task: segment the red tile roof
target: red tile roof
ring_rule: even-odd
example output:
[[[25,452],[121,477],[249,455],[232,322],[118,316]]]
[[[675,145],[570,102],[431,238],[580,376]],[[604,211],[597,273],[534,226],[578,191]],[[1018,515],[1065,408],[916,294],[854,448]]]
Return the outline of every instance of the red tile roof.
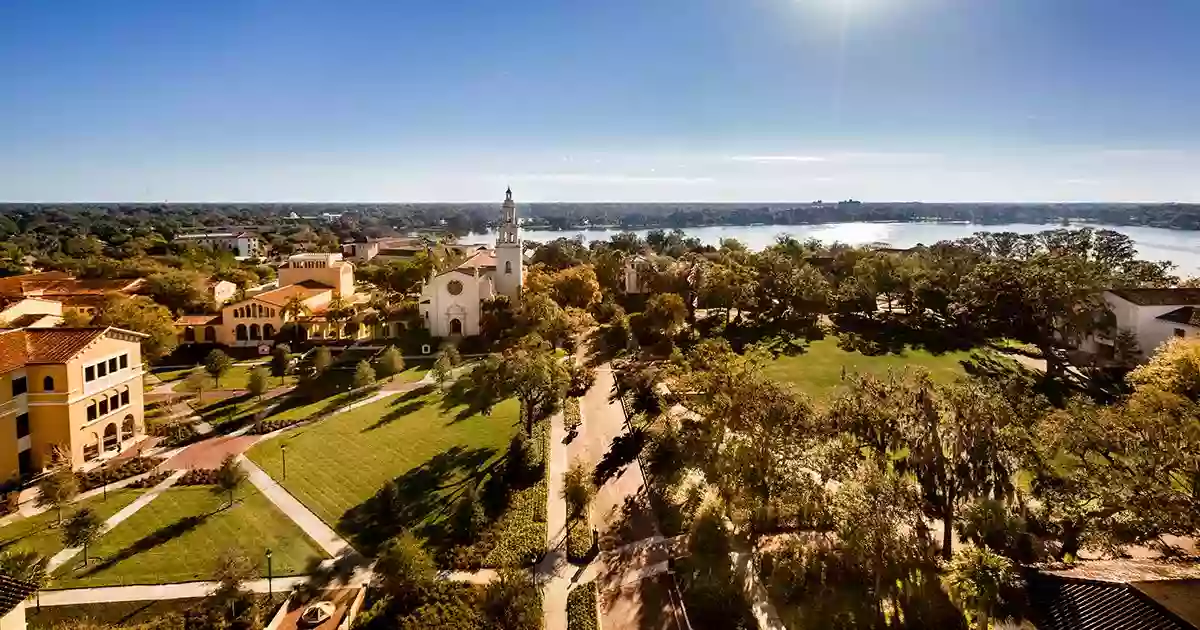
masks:
[[[218,325],[222,323],[222,315],[218,314],[214,315],[210,314],[201,314],[199,315],[184,315],[175,320],[174,325],[179,326],[190,326],[213,325]]]
[[[29,364],[62,363],[67,361],[89,345],[94,340],[104,335],[110,329],[104,328],[40,328],[36,329],[17,329],[0,332],[0,374]]]
[[[284,306],[290,298],[299,295],[303,300],[323,292],[332,291],[333,287],[311,280],[306,280],[299,283],[282,287],[253,296],[247,300],[256,300],[276,306]]]
[[[98,295],[110,291],[128,292],[134,290],[144,282],[140,279],[78,279],[62,272],[43,272],[9,277],[0,279],[0,294],[12,296],[40,296],[56,299],[70,295],[93,294]]]

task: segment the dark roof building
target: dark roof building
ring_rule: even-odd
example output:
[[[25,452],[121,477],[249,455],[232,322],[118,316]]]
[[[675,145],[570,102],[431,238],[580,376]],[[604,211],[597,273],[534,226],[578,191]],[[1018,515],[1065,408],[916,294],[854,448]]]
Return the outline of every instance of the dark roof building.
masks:
[[[1146,288],[1142,289],[1114,289],[1109,292],[1129,302],[1142,306],[1200,305],[1200,288]]]
[[[0,575],[0,618],[7,616],[38,590],[36,585],[4,575]]]

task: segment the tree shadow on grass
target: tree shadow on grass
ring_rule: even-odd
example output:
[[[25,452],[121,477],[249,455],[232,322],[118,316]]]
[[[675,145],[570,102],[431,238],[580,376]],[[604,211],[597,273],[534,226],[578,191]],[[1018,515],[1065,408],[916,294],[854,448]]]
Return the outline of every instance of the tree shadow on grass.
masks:
[[[647,439],[645,431],[636,425],[633,429],[614,438],[609,449],[597,464],[593,474],[593,481],[598,488],[609,480],[618,477],[626,466],[634,462],[645,446]]]
[[[191,531],[197,528],[218,511],[200,515],[190,515],[168,525],[162,527],[109,557],[98,564],[85,567],[82,572],[76,573],[76,577],[85,577],[105,570],[137,555],[151,550]]]
[[[933,327],[923,326],[903,316],[891,314],[868,316],[857,314],[841,314],[832,318],[840,334],[839,347],[848,351],[857,351],[865,355],[903,354],[910,349],[922,350],[934,355],[940,355],[949,352],[965,351],[987,344],[987,340],[952,328],[939,326]]]
[[[423,464],[410,470],[386,484],[372,497],[345,512],[338,522],[338,530],[347,533],[356,548],[373,555],[383,543],[404,530],[413,530],[435,543],[447,534],[438,522],[453,509],[455,497],[465,484],[478,482],[490,469],[488,463],[496,453],[495,449],[476,448],[472,449],[456,446],[431,458]]]
[[[362,430],[362,432],[369,432],[384,427],[393,422],[418,411],[425,407],[427,403],[421,400],[412,400],[399,405],[393,404],[393,408],[381,415],[378,421]]]

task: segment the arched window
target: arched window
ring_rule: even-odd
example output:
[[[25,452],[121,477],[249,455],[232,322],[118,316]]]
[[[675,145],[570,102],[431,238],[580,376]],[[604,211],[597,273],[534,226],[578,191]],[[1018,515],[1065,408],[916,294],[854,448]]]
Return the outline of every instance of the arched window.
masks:
[[[209,326],[205,328],[204,334],[204,338],[206,342],[216,342],[216,332],[215,327]]]
[[[260,330],[258,324],[251,324],[249,328],[249,336],[251,340],[260,340]]]
[[[54,380],[52,376],[45,376],[43,380],[43,391],[54,391]]]
[[[511,274],[512,272],[512,265],[511,261],[506,261],[505,264],[505,273],[507,274]]]
[[[273,325],[268,323],[263,326],[262,331],[262,335],[264,339],[273,339],[275,335],[275,330]]]
[[[183,333],[184,341],[190,343],[195,341],[195,331],[190,327],[185,328]]]
[[[116,423],[112,422],[107,425],[104,432],[103,445],[104,451],[117,450],[119,449],[119,443],[118,428]]]
[[[242,324],[238,324],[235,330],[235,335],[237,340],[241,341],[245,341],[247,338],[247,329],[246,325]]]
[[[135,420],[133,415],[127,415],[124,419],[121,429],[121,440],[128,440],[133,438],[135,433]]]

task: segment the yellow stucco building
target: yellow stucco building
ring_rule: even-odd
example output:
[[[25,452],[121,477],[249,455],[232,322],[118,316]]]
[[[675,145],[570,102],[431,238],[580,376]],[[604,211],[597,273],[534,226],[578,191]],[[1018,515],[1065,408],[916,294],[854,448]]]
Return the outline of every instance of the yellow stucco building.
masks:
[[[136,444],[145,434],[140,344],[143,334],[111,328],[26,328],[0,331],[0,481],[36,474],[50,465],[55,448],[60,448],[75,469],[112,456]]]

